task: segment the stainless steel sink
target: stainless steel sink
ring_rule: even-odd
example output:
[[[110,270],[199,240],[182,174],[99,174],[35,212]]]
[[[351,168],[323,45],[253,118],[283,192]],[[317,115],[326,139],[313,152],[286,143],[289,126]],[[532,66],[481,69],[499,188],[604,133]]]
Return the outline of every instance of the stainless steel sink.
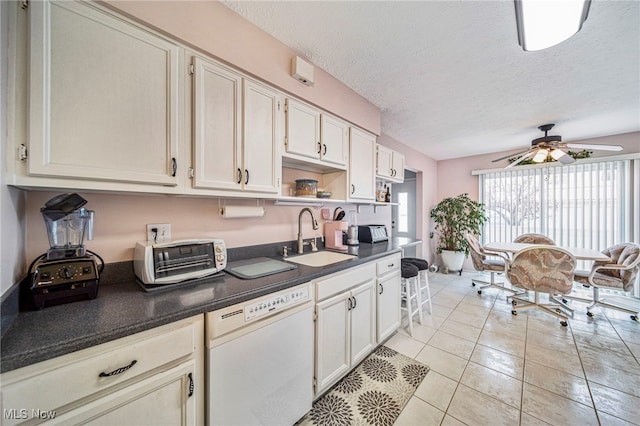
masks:
[[[341,253],[329,251],[319,251],[283,259],[286,261],[313,267],[320,267],[348,260],[355,259],[357,256]]]

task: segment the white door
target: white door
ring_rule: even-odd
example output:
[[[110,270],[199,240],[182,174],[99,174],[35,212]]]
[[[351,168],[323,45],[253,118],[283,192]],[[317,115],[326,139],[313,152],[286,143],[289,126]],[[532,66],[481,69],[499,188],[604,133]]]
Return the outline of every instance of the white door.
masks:
[[[37,175],[156,184],[172,186],[177,184],[178,84],[178,46],[165,39],[130,24],[86,3],[36,1],[29,3],[30,29],[30,45],[28,173]]]
[[[416,218],[417,214],[416,195],[416,173],[405,169],[404,177],[405,179],[403,183],[395,183],[391,185],[392,195],[392,202],[399,204],[392,206],[392,234],[396,237],[416,238]],[[405,257],[415,257],[415,246],[404,248],[404,253]]]
[[[350,344],[349,321],[350,312],[349,308],[351,293],[347,291],[316,304],[316,360],[315,364],[316,396],[334,383],[348,371],[351,365],[349,348]]]
[[[401,279],[399,270],[378,280],[377,297],[377,342],[382,342],[393,333],[397,330],[400,325],[401,320],[400,301],[400,289]]]
[[[349,198],[354,199],[375,200],[375,136],[358,129],[350,127],[349,178]]]
[[[198,188],[241,190],[242,182],[241,117],[241,103],[242,77],[228,69],[194,56],[193,95],[194,137],[193,151],[194,155],[194,170],[193,187]]]
[[[281,170],[281,162],[277,145],[279,131],[278,108],[281,101],[279,94],[274,90],[252,81],[244,79],[244,100],[243,131],[244,141],[243,150],[244,166],[242,172],[242,183],[244,190],[249,191],[275,193],[279,192],[279,185]]]
[[[334,117],[322,113],[321,118],[321,138],[322,142],[321,157],[323,161],[329,162],[343,166],[346,166],[348,159],[348,127],[347,123]]]
[[[320,112],[315,108],[292,99],[286,99],[286,152],[316,159],[320,157],[321,148],[320,135]]]
[[[375,280],[371,279],[365,283],[357,287],[351,291],[353,302],[350,312],[351,312],[350,326],[351,330],[351,366],[355,365],[363,359],[372,351],[376,344],[376,299]]]

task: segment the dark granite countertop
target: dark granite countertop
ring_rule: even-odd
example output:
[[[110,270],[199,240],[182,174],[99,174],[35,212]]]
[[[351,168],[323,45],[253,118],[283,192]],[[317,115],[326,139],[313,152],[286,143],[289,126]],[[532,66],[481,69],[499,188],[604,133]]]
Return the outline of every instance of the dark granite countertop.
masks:
[[[313,267],[298,265],[297,269],[251,280],[243,280],[224,273],[219,277],[152,292],[144,292],[136,282],[131,267],[125,278],[100,286],[97,298],[50,307],[37,311],[20,312],[2,338],[0,356],[0,372],[5,372],[113,340],[192,316],[215,310],[281,290],[400,251],[401,247],[417,241],[391,241],[386,243],[362,244],[356,248],[358,258],[322,267]],[[258,257],[265,254],[245,249],[245,258]]]

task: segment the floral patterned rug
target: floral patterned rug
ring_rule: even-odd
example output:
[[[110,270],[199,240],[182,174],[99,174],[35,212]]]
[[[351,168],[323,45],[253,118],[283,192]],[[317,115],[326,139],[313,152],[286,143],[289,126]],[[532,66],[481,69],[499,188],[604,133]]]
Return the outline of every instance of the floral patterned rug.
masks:
[[[428,367],[385,346],[380,346],[374,352],[323,396],[314,403],[312,410],[297,424],[306,426],[311,425],[337,426],[358,425],[373,425],[377,426],[392,425],[428,372]]]

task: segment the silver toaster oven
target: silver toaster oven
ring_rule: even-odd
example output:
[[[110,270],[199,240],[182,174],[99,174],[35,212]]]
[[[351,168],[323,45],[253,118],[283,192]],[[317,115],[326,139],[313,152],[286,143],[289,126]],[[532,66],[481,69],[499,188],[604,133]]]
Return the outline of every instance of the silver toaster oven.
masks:
[[[156,243],[150,242],[137,242],[134,253],[134,272],[138,279],[144,284],[150,285],[155,284],[172,284],[193,279],[200,278],[220,272],[226,267],[227,261],[226,247],[223,240],[211,238],[212,239],[194,239]]]

